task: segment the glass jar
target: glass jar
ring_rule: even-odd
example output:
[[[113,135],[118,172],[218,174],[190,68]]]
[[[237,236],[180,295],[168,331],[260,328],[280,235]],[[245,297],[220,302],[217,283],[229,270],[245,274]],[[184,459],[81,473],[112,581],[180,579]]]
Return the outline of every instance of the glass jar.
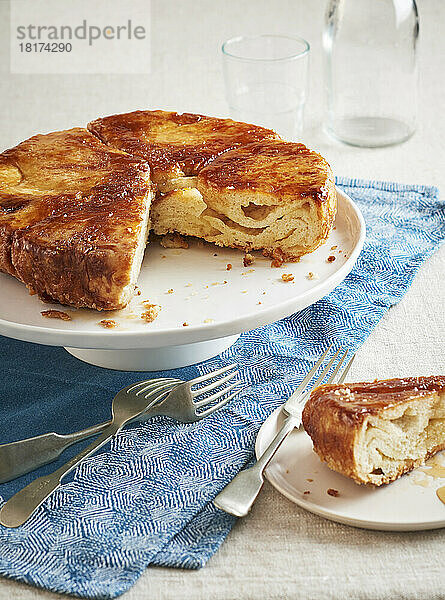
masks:
[[[326,109],[324,128],[336,138],[346,143],[358,146],[375,147],[395,144],[406,140],[414,133],[416,125],[418,80],[416,54],[419,31],[419,19],[415,0],[328,0],[323,36]]]

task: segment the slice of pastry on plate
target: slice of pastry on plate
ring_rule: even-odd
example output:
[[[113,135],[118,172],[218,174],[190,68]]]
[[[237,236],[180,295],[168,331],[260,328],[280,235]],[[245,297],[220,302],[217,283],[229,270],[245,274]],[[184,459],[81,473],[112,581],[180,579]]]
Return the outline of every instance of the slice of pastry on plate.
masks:
[[[445,376],[433,376],[336,385],[322,385],[314,390],[303,411],[303,424],[312,441],[315,452],[332,469],[354,479],[357,483],[379,485],[386,484],[422,464],[428,458],[445,448]]]
[[[10,274],[24,282],[32,293],[37,293],[41,298],[77,307],[89,307],[97,309],[116,309],[124,307],[132,297],[144,252],[149,222],[149,212],[152,195],[149,166],[145,161],[107,147],[84,128],[73,129],[35,136],[0,154],[0,270]]]

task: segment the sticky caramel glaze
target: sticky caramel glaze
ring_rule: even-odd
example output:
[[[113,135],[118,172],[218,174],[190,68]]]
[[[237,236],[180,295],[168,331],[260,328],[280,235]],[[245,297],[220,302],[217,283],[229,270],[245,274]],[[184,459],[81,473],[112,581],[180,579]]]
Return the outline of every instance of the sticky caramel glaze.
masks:
[[[42,297],[77,306],[91,306],[97,308],[115,308],[117,287],[125,284],[146,206],[146,197],[150,190],[148,163],[106,147],[85,129],[76,128],[70,130],[35,136],[0,155],[0,269],[14,275]]]
[[[310,412],[316,413],[321,403],[325,409],[340,410],[343,418],[354,422],[361,421],[368,415],[375,415],[383,409],[390,408],[398,404],[403,403],[412,398],[426,395],[434,391],[441,391],[445,389],[445,376],[422,377],[399,379],[398,378],[371,382],[357,383],[338,385],[322,385],[315,389],[304,410],[308,419]],[[303,422],[305,417],[303,412]]]
[[[279,198],[290,197],[310,197],[321,202],[327,200],[329,193],[329,184],[333,178],[329,165],[325,159],[302,144],[275,140],[265,140],[259,143],[253,143],[225,153],[217,158],[200,173],[199,180],[206,185],[220,189],[251,190],[273,194]]]
[[[172,112],[157,110],[153,111],[139,111],[100,118],[88,124],[88,129],[108,145],[145,159],[149,162],[154,182],[163,173],[179,176],[194,176],[206,165],[222,153],[228,150],[254,142],[279,137],[272,130],[227,119],[221,119],[197,114]]]

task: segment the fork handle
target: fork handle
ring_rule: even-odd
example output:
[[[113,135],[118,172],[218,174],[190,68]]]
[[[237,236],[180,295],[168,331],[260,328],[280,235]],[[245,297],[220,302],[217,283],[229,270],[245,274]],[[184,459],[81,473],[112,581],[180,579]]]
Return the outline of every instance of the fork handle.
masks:
[[[101,433],[106,427],[110,425],[111,421],[109,421],[66,435],[61,435],[53,432],[14,442],[0,445],[0,483],[7,482],[53,461],[57,459],[66,448],[79,441]]]
[[[34,512],[48,497],[52,492],[60,486],[61,480],[65,474],[69,473],[73,468],[86,458],[95,452],[114,436],[121,429],[122,424],[112,422],[103,432],[100,436],[78,454],[72,458],[64,465],[49,475],[37,478],[10,498],[0,509],[0,523],[7,527],[17,527],[25,523]]]
[[[255,464],[249,468],[239,472],[233,480],[218,494],[214,500],[215,506],[230,514],[240,517],[247,515],[250,510],[260,491],[264,482],[263,472],[289,433],[296,427],[300,425],[301,419],[289,415],[285,420],[281,428]]]

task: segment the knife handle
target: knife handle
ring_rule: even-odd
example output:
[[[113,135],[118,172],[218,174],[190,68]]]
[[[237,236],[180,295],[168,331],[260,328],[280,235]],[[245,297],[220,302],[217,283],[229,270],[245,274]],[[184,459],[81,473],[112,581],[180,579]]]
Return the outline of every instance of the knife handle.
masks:
[[[239,517],[247,515],[256,499],[262,487],[264,480],[263,472],[287,436],[294,428],[299,426],[300,420],[290,415],[285,420],[282,426],[264,452],[253,466],[238,473],[234,479],[218,494],[214,500],[214,505],[228,513]]]
[[[54,432],[49,433],[6,444],[0,445],[0,483],[4,483],[36,469],[57,459],[65,449],[77,442],[101,433],[112,421],[108,421],[67,435],[61,435]]]

